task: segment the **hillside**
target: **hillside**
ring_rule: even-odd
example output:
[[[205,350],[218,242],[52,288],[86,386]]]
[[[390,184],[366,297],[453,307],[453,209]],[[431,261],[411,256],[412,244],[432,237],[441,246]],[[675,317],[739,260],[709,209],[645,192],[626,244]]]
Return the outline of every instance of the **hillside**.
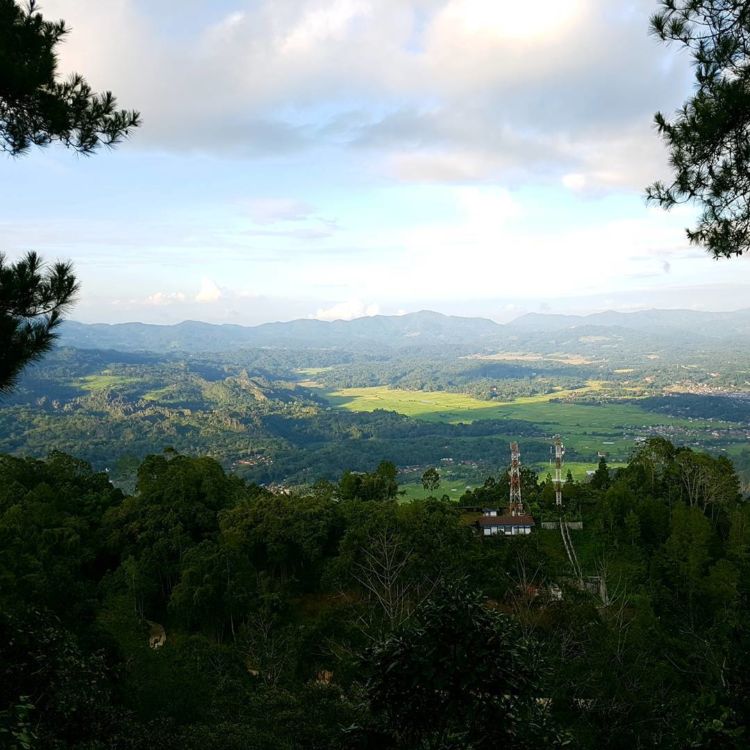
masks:
[[[470,344],[475,346],[498,339],[503,327],[487,319],[454,317],[426,311],[400,316],[375,316],[346,321],[327,322],[309,319],[270,323],[252,327],[233,325],[213,325],[192,320],[169,326],[134,323],[108,325],[66,322],[62,329],[61,344],[79,348],[195,352],[226,351],[246,348],[269,347],[298,348],[346,348],[365,349],[374,345],[381,347],[402,347]]]
[[[606,312],[583,316],[569,316],[531,313],[505,325],[482,318],[449,316],[428,310],[397,316],[375,316],[329,322],[307,319],[250,326],[227,324],[217,325],[188,320],[174,325],[155,325],[139,323],[109,324],[85,324],[69,320],[62,326],[60,344],[70,347],[127,351],[186,352],[220,352],[263,347],[302,349],[323,349],[332,348],[365,351],[373,348],[390,349],[454,346],[467,351],[530,346],[549,351],[557,347],[587,348],[596,338],[655,348],[678,345],[694,349],[709,347],[720,341],[750,341],[750,309],[728,313],[714,313],[678,310],[651,310],[631,313]]]

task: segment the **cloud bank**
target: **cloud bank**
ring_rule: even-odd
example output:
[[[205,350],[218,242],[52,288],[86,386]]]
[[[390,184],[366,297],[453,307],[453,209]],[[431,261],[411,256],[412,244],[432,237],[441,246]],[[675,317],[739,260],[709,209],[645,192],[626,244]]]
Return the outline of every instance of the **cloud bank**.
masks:
[[[134,142],[136,147],[260,158],[330,148],[360,150],[369,168],[399,181],[423,183],[550,180],[575,190],[641,189],[665,160],[650,126],[654,110],[675,108],[688,90],[688,63],[662,47],[646,34],[652,0],[606,3],[597,0],[539,0],[530,7],[508,0],[244,0],[237,3],[150,3],[128,0],[92,4],[84,0],[48,0],[44,13],[63,16],[74,29],[61,54],[63,67],[85,71],[95,85],[113,88],[124,105],[141,108],[145,123]]]

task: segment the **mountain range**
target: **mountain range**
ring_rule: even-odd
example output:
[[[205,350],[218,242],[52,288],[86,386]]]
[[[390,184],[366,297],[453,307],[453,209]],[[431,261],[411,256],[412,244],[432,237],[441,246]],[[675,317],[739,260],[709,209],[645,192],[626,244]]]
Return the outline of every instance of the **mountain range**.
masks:
[[[450,316],[430,311],[423,311],[396,316],[375,316],[329,322],[307,319],[248,326],[187,321],[172,326],[137,323],[111,324],[87,324],[67,320],[61,328],[60,345],[77,348],[170,352],[212,352],[254,348],[327,349],[414,348],[450,345],[473,350],[546,344],[545,348],[568,345],[573,341],[593,340],[628,341],[635,339],[642,345],[693,344],[698,347],[718,341],[733,341],[745,345],[750,342],[750,309],[726,313],[657,309],[627,313],[609,311],[582,316],[529,313],[507,324],[500,324],[488,319]]]

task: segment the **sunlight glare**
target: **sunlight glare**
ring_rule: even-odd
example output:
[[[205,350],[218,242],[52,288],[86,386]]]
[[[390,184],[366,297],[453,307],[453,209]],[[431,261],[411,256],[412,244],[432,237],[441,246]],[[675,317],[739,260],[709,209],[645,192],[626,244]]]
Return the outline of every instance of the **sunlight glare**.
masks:
[[[515,0],[456,0],[450,5],[451,15],[469,33],[484,34],[512,39],[529,39],[541,37],[558,30],[576,17],[581,8],[581,0],[537,0],[531,13],[530,7]]]

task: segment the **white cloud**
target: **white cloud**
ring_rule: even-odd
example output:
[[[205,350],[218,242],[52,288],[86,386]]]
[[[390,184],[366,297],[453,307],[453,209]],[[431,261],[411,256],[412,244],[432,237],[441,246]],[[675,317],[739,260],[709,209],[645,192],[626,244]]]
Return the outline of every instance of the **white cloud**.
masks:
[[[281,53],[287,55],[303,54],[312,52],[320,45],[342,41],[352,21],[359,16],[366,16],[370,10],[370,4],[361,0],[328,0],[324,2],[313,3],[312,6],[286,34],[280,46]]]
[[[313,317],[319,320],[327,321],[342,320],[351,320],[357,318],[374,316],[380,314],[380,309],[379,305],[375,303],[367,304],[359,299],[351,299],[346,301],[338,303],[328,308],[319,308]]]
[[[521,204],[515,200],[509,191],[504,189],[490,188],[465,187],[455,190],[455,199],[466,219],[468,225],[476,230],[484,232],[490,232],[497,229],[511,219],[519,217],[522,212]]]
[[[201,282],[201,287],[195,298],[195,302],[206,303],[214,303],[220,301],[224,295],[222,291],[215,282],[205,276]]]
[[[533,13],[529,12],[529,8],[514,0],[453,0],[448,4],[449,11],[464,28],[473,33],[489,34],[497,37],[517,39],[543,38],[552,35],[559,35],[564,28],[570,25],[579,13],[583,4],[580,0],[536,0]]]
[[[144,121],[132,144],[163,149],[264,156],[329,145],[341,149],[366,134],[375,165],[392,164],[392,175],[418,181],[477,181],[492,178],[538,179],[540,171],[559,183],[568,174],[585,174],[587,187],[641,188],[659,142],[650,125],[654,110],[673,110],[689,91],[689,62],[647,35],[652,0],[603,3],[599,0],[538,0],[533,8],[508,0],[240,0],[230,12],[206,22],[206,11],[171,3],[142,5],[130,0],[92,4],[86,0],[48,0],[45,13],[66,18],[73,30],[62,50],[63,68],[82,70],[96,87],[114,89],[123,105],[141,108]],[[354,107],[361,125],[341,127]],[[416,114],[397,123],[391,120],[402,110]],[[176,17],[186,32],[173,34]]]
[[[693,224],[693,214],[647,212],[640,197],[644,185],[659,177],[665,154],[650,122],[654,110],[672,111],[688,93],[689,60],[648,37],[648,18],[655,0],[542,0],[530,7],[504,0],[234,0],[230,3],[127,0],[44,0],[45,16],[65,18],[72,30],[61,50],[65,70],[80,69],[96,89],[112,89],[122,105],[141,109],[145,123],[117,153],[71,166],[63,149],[47,149],[12,167],[26,178],[5,189],[10,219],[1,223],[6,248],[16,255],[33,246],[48,256],[74,259],[88,300],[117,281],[118,315],[167,319],[249,320],[296,317],[349,318],[377,311],[376,299],[387,310],[445,307],[451,300],[494,299],[493,311],[515,296],[534,299],[621,289],[665,280],[688,287],[689,272],[714,284],[750,272],[750,260],[710,265],[700,252],[685,248],[683,227]],[[43,188],[46,211],[42,224],[18,200],[35,183]],[[76,217],[72,197],[81,193],[97,219]],[[243,283],[263,291],[263,298],[236,290]],[[157,290],[146,299],[143,278]]]
[[[586,175],[579,173],[564,174],[561,181],[564,187],[573,191],[579,191],[586,187],[587,180]]]
[[[479,152],[458,149],[450,151],[430,150],[415,152],[394,151],[383,165],[388,174],[404,182],[425,183],[470,183],[484,180],[502,172],[503,164],[501,159],[483,154]]]
[[[346,289],[350,300],[378,299],[386,308],[440,306],[438,302],[456,299],[520,299],[535,300],[563,296],[587,295],[606,290],[619,290],[641,283],[665,285],[665,260],[670,263],[670,283],[689,283],[692,274],[711,272],[717,280],[726,267],[707,263],[704,252],[687,246],[682,229],[692,218],[682,213],[666,214],[655,208],[602,216],[593,210],[585,222],[558,221],[559,207],[550,205],[551,216],[543,199],[529,200],[496,188],[453,188],[452,192],[456,211],[445,211],[445,217],[389,231],[379,239],[383,245],[400,247],[400,251],[388,257],[346,258],[318,269],[311,263],[299,272],[310,288]],[[319,310],[319,317],[348,317],[346,309]],[[362,304],[357,302],[357,313],[361,314]]]
[[[150,306],[161,306],[184,302],[188,298],[183,292],[163,292],[159,291],[149,296],[145,299],[144,304]]]

